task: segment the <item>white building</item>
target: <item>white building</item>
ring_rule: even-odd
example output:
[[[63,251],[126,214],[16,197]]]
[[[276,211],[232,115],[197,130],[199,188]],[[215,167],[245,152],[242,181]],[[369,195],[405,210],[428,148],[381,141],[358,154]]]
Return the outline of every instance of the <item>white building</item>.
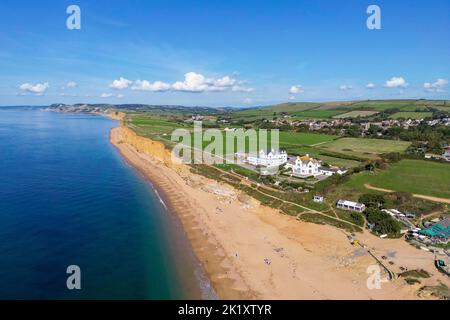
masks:
[[[446,161],[450,161],[450,147],[448,147],[445,152],[444,152],[442,156]]]
[[[335,174],[343,175],[348,172],[348,170],[339,168],[337,167],[320,167],[319,170],[320,174],[327,176],[331,176]]]
[[[339,200],[336,205],[337,208],[345,210],[360,212],[363,212],[366,208],[367,207],[363,204],[345,200]]]
[[[307,154],[306,156],[301,157],[297,157],[297,158],[293,164],[292,163],[287,166],[292,168],[292,173],[294,176],[305,177],[313,176],[317,176],[321,174],[319,169],[320,167],[320,161],[312,158]]]
[[[247,160],[248,163],[252,165],[257,166],[271,167],[284,165],[287,161],[288,156],[286,152],[284,151],[276,151],[272,149],[273,150],[268,150],[266,151],[262,150],[256,155],[248,155]]]
[[[319,203],[323,203],[324,201],[324,197],[322,196],[316,196],[318,195],[314,196],[313,201]]]

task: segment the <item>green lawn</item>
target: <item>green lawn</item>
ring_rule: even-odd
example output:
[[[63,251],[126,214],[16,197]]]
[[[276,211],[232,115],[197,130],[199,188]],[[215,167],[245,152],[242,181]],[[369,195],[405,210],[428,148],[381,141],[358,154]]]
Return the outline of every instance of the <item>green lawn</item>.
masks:
[[[390,116],[390,118],[395,119],[401,119],[399,118],[408,119],[422,119],[433,116],[431,112],[398,112]]]
[[[363,173],[352,176],[350,180],[346,185],[360,190],[365,190],[364,185],[367,183],[375,187],[417,194],[446,198],[450,198],[450,164],[419,160],[402,160],[399,163],[392,165],[390,169],[375,174]]]
[[[342,138],[328,143],[323,144],[317,147],[322,150],[357,156],[357,157],[370,158],[375,158],[384,153],[397,152],[402,153],[410,146],[410,142],[391,140],[354,138]]]

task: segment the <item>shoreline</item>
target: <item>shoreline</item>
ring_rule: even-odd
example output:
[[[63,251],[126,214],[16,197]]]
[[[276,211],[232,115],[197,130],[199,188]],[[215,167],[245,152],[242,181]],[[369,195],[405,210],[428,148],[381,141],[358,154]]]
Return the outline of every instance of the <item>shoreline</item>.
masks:
[[[218,298],[217,294],[211,284],[208,276],[206,272],[203,268],[201,262],[196,255],[188,238],[183,225],[178,215],[170,207],[170,203],[167,199],[165,192],[161,193],[152,181],[140,170],[131,164],[127,158],[123,155],[121,151],[116,145],[112,144],[119,152],[122,157],[132,170],[135,170],[148,184],[162,208],[165,214],[168,214],[171,221],[171,231],[170,235],[176,237],[174,246],[177,253],[180,253],[189,259],[193,266],[193,273],[189,275],[190,280],[195,279],[197,286],[191,289],[192,281],[185,281],[185,286],[187,283],[187,293],[193,293],[196,299],[217,300]],[[182,269],[178,265],[176,269]],[[185,252],[181,252],[182,249]]]
[[[120,126],[111,130],[110,141],[131,166],[135,168],[149,180],[165,203],[169,211],[178,217],[195,255],[207,275],[214,290],[221,299],[417,299],[417,286],[406,285],[401,281],[383,283],[383,290],[369,290],[366,283],[368,278],[367,267],[374,264],[373,259],[367,255],[358,256],[343,232],[330,226],[305,223],[280,213],[274,209],[262,206],[255,200],[245,198],[231,187],[191,173],[187,167],[182,165],[176,166],[171,164],[169,151],[159,142],[138,136],[128,128]],[[406,244],[396,241],[395,245],[418,257],[413,261],[424,260],[424,252],[420,252]],[[373,240],[370,235],[363,234],[366,240]],[[429,270],[429,263],[422,262]]]

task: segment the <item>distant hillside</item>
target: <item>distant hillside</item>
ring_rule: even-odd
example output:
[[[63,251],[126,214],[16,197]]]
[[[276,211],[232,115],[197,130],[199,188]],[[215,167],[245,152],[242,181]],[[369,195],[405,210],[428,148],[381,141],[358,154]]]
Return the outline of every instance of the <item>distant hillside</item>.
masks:
[[[318,119],[337,118],[345,118],[347,113],[352,117],[359,117],[371,116],[387,110],[404,114],[416,112],[424,114],[430,111],[430,108],[450,112],[450,100],[366,100],[364,101],[322,102],[324,103],[300,102],[286,103],[262,107],[245,109],[234,112],[234,118],[246,120],[255,120],[259,118],[265,118],[282,115],[287,115],[302,118]]]
[[[116,110],[134,112],[142,112],[163,113],[186,114],[219,114],[224,113],[230,110],[230,108],[217,108],[197,106],[192,107],[168,105],[155,105],[133,104],[123,104],[119,105],[103,104],[75,104],[71,105],[63,104],[54,104],[45,108],[46,110],[64,112],[81,112],[85,113],[94,112],[98,112],[108,110]]]

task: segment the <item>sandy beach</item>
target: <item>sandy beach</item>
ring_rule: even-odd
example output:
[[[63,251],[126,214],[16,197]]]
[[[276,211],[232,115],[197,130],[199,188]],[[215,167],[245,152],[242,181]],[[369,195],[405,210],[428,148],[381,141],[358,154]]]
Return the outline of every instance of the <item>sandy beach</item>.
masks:
[[[160,143],[136,136],[129,128],[119,127],[111,130],[110,140],[128,162],[148,178],[163,195],[169,209],[177,214],[195,253],[209,277],[212,285],[221,299],[419,299],[416,292],[422,285],[435,285],[441,282],[450,285],[447,278],[435,271],[431,253],[416,249],[401,239],[393,240],[381,240],[366,232],[359,236],[376,254],[389,256],[397,267],[401,265],[413,269],[420,267],[432,273],[433,277],[423,280],[421,285],[409,285],[402,279],[381,283],[381,289],[370,290],[367,286],[367,267],[377,264],[373,257],[351,245],[346,235],[342,230],[329,226],[301,222],[274,209],[262,206],[257,201],[239,193],[230,186],[192,174],[187,166],[171,164],[169,151]]]

